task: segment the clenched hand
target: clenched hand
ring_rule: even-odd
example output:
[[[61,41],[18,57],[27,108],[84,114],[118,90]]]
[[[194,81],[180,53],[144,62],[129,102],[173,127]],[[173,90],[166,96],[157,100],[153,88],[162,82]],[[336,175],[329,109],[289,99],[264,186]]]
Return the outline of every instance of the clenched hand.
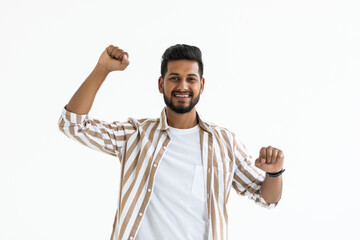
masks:
[[[122,71],[126,69],[130,62],[129,61],[129,54],[122,49],[120,49],[115,46],[111,45],[106,48],[102,54],[99,59],[98,64],[99,65],[103,67],[108,71],[110,72],[115,71]]]
[[[284,159],[284,155],[282,151],[276,148],[269,146],[270,147],[265,147],[261,148],[259,156],[255,161],[255,166],[262,170],[266,172],[272,173],[276,173],[282,170],[283,168]]]

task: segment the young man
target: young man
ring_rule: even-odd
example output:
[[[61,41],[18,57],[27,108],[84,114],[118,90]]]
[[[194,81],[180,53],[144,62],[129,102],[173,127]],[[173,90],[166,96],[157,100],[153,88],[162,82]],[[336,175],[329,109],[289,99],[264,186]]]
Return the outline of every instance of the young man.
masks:
[[[119,199],[110,240],[123,240],[127,239],[148,240],[220,239],[224,240],[228,239],[228,221],[226,204],[232,186],[239,195],[247,196],[263,207],[273,208],[281,198],[284,155],[282,151],[271,146],[262,148],[254,166],[268,173],[264,178],[251,163],[251,158],[242,142],[230,130],[202,121],[195,108],[204,89],[203,65],[200,48],[183,44],[178,44],[167,49],[163,55],[161,67],[161,75],[158,80],[159,93],[163,94],[166,106],[158,119],[130,119],[126,122],[117,121],[110,123],[92,118],[88,116],[95,96],[102,83],[110,72],[118,70],[125,70],[129,63],[128,53],[112,45],[106,48],[99,59],[96,67],[63,109],[58,124],[61,131],[69,137],[91,148],[120,158],[120,184]]]

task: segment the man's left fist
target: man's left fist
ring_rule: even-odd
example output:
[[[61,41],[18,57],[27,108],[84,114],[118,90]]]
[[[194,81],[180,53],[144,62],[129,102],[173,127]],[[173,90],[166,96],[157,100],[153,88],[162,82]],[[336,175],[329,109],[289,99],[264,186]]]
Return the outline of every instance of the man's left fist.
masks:
[[[255,161],[255,166],[262,170],[266,172],[272,173],[276,173],[282,170],[283,168],[284,159],[284,155],[282,151],[276,148],[270,146],[268,147],[262,147],[260,151],[259,157]]]

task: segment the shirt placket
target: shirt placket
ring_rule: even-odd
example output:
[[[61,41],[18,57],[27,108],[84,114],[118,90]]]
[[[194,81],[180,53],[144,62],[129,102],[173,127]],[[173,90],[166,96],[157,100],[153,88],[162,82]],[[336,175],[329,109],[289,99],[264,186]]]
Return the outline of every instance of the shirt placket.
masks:
[[[213,149],[213,140],[212,135],[209,134],[208,136],[208,140],[207,151],[208,151],[207,158],[207,176],[206,180],[207,184],[206,183],[207,199],[207,207],[208,221],[208,225],[209,227],[211,223],[211,191],[212,185],[211,187],[212,179],[212,173],[213,169],[212,169]],[[211,233],[211,231],[210,226],[208,229],[208,239],[210,239]]]
[[[155,178],[155,174],[158,166],[160,162],[163,157],[167,147],[170,141],[169,132],[168,130],[167,130],[162,133],[166,135],[166,138],[160,147],[160,148],[157,155],[155,156],[155,160],[153,161],[152,166],[150,171],[149,182],[145,198],[142,204],[138,213],[138,215],[134,223],[132,230],[131,229],[129,240],[133,240],[134,239],[137,232],[138,228],[150,199],[151,194],[153,187]],[[155,153],[157,150],[156,148]]]

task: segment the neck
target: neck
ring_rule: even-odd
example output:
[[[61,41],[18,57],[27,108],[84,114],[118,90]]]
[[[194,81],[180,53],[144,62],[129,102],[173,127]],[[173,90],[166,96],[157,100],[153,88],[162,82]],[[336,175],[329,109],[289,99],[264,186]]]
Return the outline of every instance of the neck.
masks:
[[[180,114],[173,111],[168,107],[166,107],[167,122],[169,126],[180,129],[185,129],[195,127],[198,123],[197,117],[196,115],[196,111],[195,107],[189,112],[188,113]]]

